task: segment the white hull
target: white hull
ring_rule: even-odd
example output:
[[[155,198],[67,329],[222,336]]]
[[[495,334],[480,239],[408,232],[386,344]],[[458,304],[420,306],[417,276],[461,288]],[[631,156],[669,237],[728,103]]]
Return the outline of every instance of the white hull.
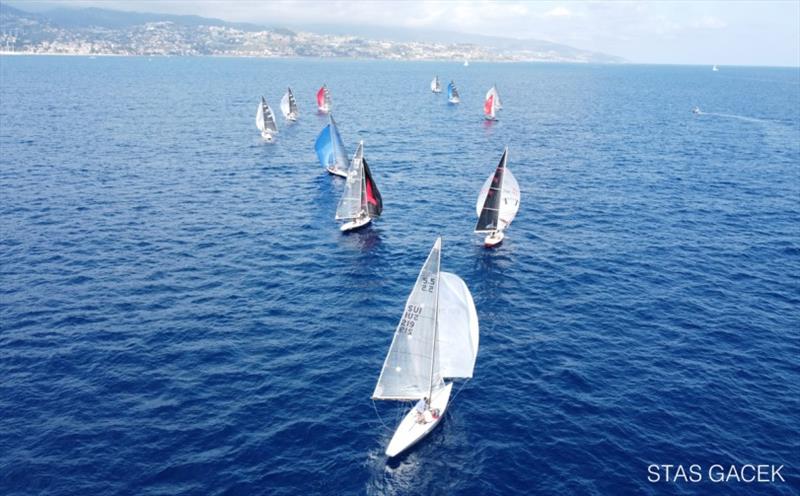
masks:
[[[293,122],[297,120],[297,115],[293,113],[291,113],[287,115],[286,114],[285,119],[289,121],[293,121]]]
[[[456,104],[460,103],[460,98],[451,98],[447,101],[452,104]]]
[[[438,417],[425,423],[418,422],[417,412],[413,407],[406,415],[397,428],[385,452],[387,456],[392,457],[397,456],[410,448],[432,431],[444,416],[447,408],[452,387],[452,383],[450,383],[435,393],[431,401],[431,408],[440,410]]]
[[[328,167],[326,170],[331,174],[346,178],[348,177],[347,172],[336,169],[332,167]]]
[[[324,113],[329,113],[330,111],[330,107],[326,106],[320,106],[322,107],[318,107],[319,112]]]
[[[271,132],[267,131],[262,131],[261,135],[264,140],[268,141],[272,141],[273,139],[273,135]]]
[[[492,116],[484,115],[485,120],[489,121],[493,121],[497,120],[496,117]]]
[[[504,233],[501,231],[498,231],[491,233],[485,237],[484,242],[484,246],[488,248],[494,247],[498,245],[503,241],[504,237]]]
[[[354,230],[365,226],[371,222],[371,218],[367,216],[355,219],[340,226],[340,230],[343,232]]]
[[[432,92],[438,94],[442,92],[442,90],[440,89],[438,90],[432,90]]]

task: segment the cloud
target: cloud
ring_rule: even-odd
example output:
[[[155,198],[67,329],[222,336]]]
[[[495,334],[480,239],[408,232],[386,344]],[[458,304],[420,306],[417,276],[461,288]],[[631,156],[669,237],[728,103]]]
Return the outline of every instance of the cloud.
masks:
[[[548,11],[543,15],[546,17],[568,17],[572,16],[572,12],[568,9],[562,6],[558,6]]]
[[[705,16],[699,19],[698,19],[691,23],[691,27],[698,29],[722,29],[727,27],[727,23],[719,18],[711,16]]]

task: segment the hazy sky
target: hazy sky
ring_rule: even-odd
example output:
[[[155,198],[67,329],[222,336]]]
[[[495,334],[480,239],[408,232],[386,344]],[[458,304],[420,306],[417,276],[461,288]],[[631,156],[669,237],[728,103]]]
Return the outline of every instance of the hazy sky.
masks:
[[[227,20],[297,28],[307,25],[370,25],[452,31],[519,38],[537,38],[620,56],[633,62],[744,65],[781,65],[800,66],[800,0],[770,1],[646,1],[583,2],[465,1],[319,1],[313,0],[279,1],[268,0],[252,1],[183,0],[161,1],[135,0],[65,0],[57,3],[62,6],[91,6],[125,10],[199,15]],[[35,7],[37,2],[16,1],[15,5]]]

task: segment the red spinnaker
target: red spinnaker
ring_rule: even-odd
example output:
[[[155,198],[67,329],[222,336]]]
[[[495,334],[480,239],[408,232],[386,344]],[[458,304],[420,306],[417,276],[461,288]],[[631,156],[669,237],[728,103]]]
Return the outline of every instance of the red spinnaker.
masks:
[[[485,115],[490,116],[492,115],[492,111],[494,95],[492,95],[485,101],[484,110]]]
[[[325,102],[325,86],[324,86],[319,89],[319,90],[317,94],[317,99],[318,107],[323,107]]]

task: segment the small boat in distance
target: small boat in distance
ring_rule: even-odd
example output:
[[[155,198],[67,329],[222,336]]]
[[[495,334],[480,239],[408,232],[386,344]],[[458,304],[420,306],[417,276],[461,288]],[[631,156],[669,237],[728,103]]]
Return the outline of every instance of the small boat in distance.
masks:
[[[506,147],[498,165],[496,169],[486,180],[478,196],[476,207],[478,218],[474,233],[489,233],[484,240],[485,247],[490,248],[498,245],[504,240],[504,230],[508,228],[518,212],[520,201],[520,192],[518,183],[507,166],[508,147]]]
[[[717,72],[719,71],[719,69],[717,65],[713,65],[712,70],[712,71]]]
[[[273,135],[278,133],[278,131],[273,112],[265,100],[263,96],[257,110],[256,121],[257,128],[261,131],[261,137],[267,141],[272,141]]]
[[[468,67],[469,65],[469,60],[467,59],[465,59],[464,63],[464,67]]]
[[[437,74],[431,82],[430,88],[433,93],[441,93],[442,89],[439,79]]]
[[[344,190],[336,211],[336,220],[347,220],[339,229],[343,232],[354,230],[369,224],[372,219],[380,216],[383,208],[382,198],[366,161],[363,156],[363,141],[361,141],[353,157]]]
[[[486,99],[484,105],[484,118],[489,121],[493,121],[496,120],[496,114],[499,109],[497,102],[497,95],[490,90],[487,94]]]
[[[488,100],[490,96],[494,96],[494,104],[497,111],[503,108],[502,101],[500,97],[495,84],[490,89],[487,93],[485,99]]]
[[[281,101],[280,107],[285,118],[290,121],[296,121],[298,116],[299,112],[296,101],[290,87],[284,95]]]
[[[692,109],[692,113],[695,114],[701,114],[701,111],[699,107],[697,106],[696,106]]]
[[[479,342],[479,323],[473,300],[465,282],[455,274],[440,271],[441,251],[441,236],[436,241],[421,270],[406,303],[404,313],[397,327],[372,397],[373,400],[417,401],[398,426],[385,452],[387,456],[394,457],[409,449],[432,431],[445,415],[453,384],[445,382],[445,378],[472,378]]]
[[[317,94],[317,98],[318,110],[324,113],[328,113],[331,111],[332,103],[329,91],[325,83],[318,91]]]
[[[460,103],[460,96],[454,82],[453,83],[452,79],[448,86],[448,102],[452,104],[456,104]]]
[[[348,160],[344,144],[332,115],[329,115],[329,123],[320,132],[315,142],[315,150],[321,164],[331,174],[347,178]]]

